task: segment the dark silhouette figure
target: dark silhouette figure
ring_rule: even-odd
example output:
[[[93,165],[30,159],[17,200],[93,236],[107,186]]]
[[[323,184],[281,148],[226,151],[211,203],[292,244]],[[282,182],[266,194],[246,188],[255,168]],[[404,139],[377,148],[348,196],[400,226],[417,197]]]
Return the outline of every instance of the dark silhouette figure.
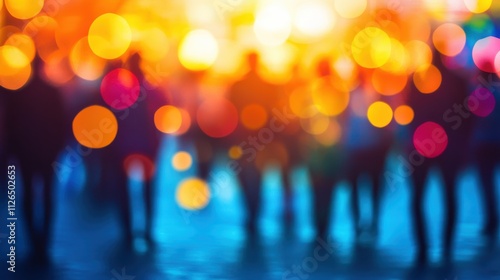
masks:
[[[55,163],[56,173],[61,180],[65,176],[69,176],[83,165],[85,172],[85,177],[82,194],[86,204],[81,210],[91,210],[89,214],[96,215],[103,210],[103,207],[110,205],[109,201],[110,191],[107,187],[111,184],[102,179],[109,173],[106,169],[110,166],[103,159],[106,155],[105,149],[94,149],[83,146],[77,142],[72,131],[68,129],[66,138],[67,144],[62,152],[61,162]],[[68,127],[71,127],[75,116],[82,110],[89,106],[98,105],[105,107],[107,106],[100,95],[100,83],[97,81],[89,81],[76,78],[64,85],[67,90],[65,97],[66,115],[65,122]],[[69,183],[78,184],[82,182],[71,182],[75,180],[70,180]]]
[[[284,160],[278,160],[281,166],[281,174],[284,192],[284,204],[283,215],[286,232],[292,232],[294,224],[294,206],[293,201],[292,176],[293,170],[304,161],[304,156],[301,147],[301,132],[300,121],[298,117],[294,117],[289,119],[282,132],[276,133],[276,140],[284,149],[286,157]],[[283,91],[281,91],[276,109],[292,113],[290,103],[290,97],[293,92],[301,88],[306,87],[306,81],[301,78],[299,71],[300,69],[298,65],[295,65],[292,70],[292,78],[285,86]]]
[[[5,110],[4,114],[6,150],[6,154],[10,157],[16,158],[19,163],[20,170],[16,169],[16,174],[22,175],[23,189],[24,194],[22,206],[33,256],[37,260],[46,261],[51,235],[53,212],[53,191],[55,172],[52,166],[63,146],[66,127],[64,120],[64,106],[62,98],[58,90],[41,78],[40,73],[42,65],[40,58],[36,57],[33,62],[31,80],[19,90],[14,91],[2,90],[2,99]],[[35,179],[39,176],[43,184],[42,198],[43,206],[42,229],[36,227],[35,214],[40,209],[35,209],[36,202]]]
[[[378,231],[378,226],[381,195],[383,183],[385,166],[385,160],[392,144],[392,134],[389,127],[378,128],[370,124],[366,116],[358,116],[352,111],[346,113],[346,119],[345,127],[349,129],[346,131],[347,137],[344,141],[343,146],[347,155],[349,155],[346,160],[345,173],[346,178],[352,187],[351,202],[351,207],[354,223],[356,235],[359,236],[363,231],[360,221],[360,211],[359,180],[362,175],[367,175],[371,181],[372,219],[371,224],[369,229],[372,234],[377,235]],[[351,98],[355,95],[360,95],[355,101],[364,102],[368,109],[369,103],[376,101],[376,98],[370,98],[365,90],[361,88],[351,93]],[[372,91],[372,95],[380,95]]]
[[[238,162],[239,166],[236,170],[237,176],[241,184],[248,211],[248,216],[246,224],[248,231],[252,233],[256,230],[258,215],[261,199],[261,190],[263,165],[268,161],[268,153],[272,153],[272,148],[268,147],[266,141],[261,141],[258,130],[249,129],[240,122],[235,132],[229,137],[228,141],[233,145],[239,145],[243,153]],[[247,65],[249,69],[248,73],[240,80],[233,84],[230,88],[228,94],[228,98],[235,106],[240,114],[246,106],[254,104],[261,106],[266,112],[269,120],[273,115],[273,108],[277,103],[280,88],[267,82],[258,73],[259,58],[257,53],[253,52],[247,55]],[[264,164],[256,164],[263,161]]]
[[[133,54],[123,66],[134,74],[142,87],[136,89],[140,91],[138,99],[128,108],[121,110],[114,110],[118,123],[118,132],[114,141],[103,151],[108,155],[103,158],[104,165],[108,165],[107,174],[109,181],[113,185],[118,204],[121,223],[125,237],[126,246],[131,245],[135,237],[132,227],[131,210],[131,199],[128,184],[130,178],[135,167],[139,168],[142,174],[140,178],[143,184],[143,198],[145,209],[145,221],[144,238],[149,245],[153,243],[152,233],[153,203],[153,179],[156,173],[156,158],[160,142],[161,134],[156,128],[154,122],[154,113],[162,106],[166,105],[167,101],[162,92],[147,85],[140,67],[140,58],[139,54]]]
[[[500,110],[496,107],[491,114],[484,118],[477,118],[475,125],[475,131],[474,135],[475,149],[477,164],[481,181],[481,188],[483,199],[485,218],[482,233],[486,235],[494,238],[498,232],[499,223],[497,194],[495,188],[495,169],[500,162],[500,133],[498,129],[498,124],[500,120]],[[479,99],[484,95],[485,100],[478,100],[481,102],[492,102],[490,98],[494,98],[498,107],[498,93],[495,89],[487,88],[481,85],[476,89],[483,93],[476,98]],[[491,73],[480,72],[478,76],[478,80],[488,81],[492,76],[498,79],[496,75]],[[485,91],[490,91],[493,96],[487,96]]]
[[[308,143],[306,147],[307,153],[306,163],[312,180],[312,189],[314,201],[314,221],[318,236],[324,239],[328,238],[328,233],[330,222],[331,199],[334,185],[339,181],[341,166],[343,156],[340,145],[326,146],[314,139],[309,139]],[[319,61],[316,69],[318,78],[326,78],[337,74],[332,71],[329,60],[323,59]],[[336,92],[331,92],[328,94],[340,94]],[[340,81],[339,78],[334,80]]]
[[[191,124],[186,132],[178,136],[179,140],[180,150],[186,150],[190,145],[194,145],[196,151],[198,176],[205,181],[208,181],[213,164],[217,154],[222,147],[219,141],[205,134],[196,123],[197,119],[197,109],[204,99],[204,89],[202,85],[202,80],[205,74],[203,71],[192,71],[186,70],[178,82],[173,89],[172,98],[173,105],[186,111],[189,115]]]
[[[414,191],[411,205],[414,224],[414,231],[418,249],[417,256],[417,262],[426,262],[428,244],[426,223],[424,219],[424,199],[426,179],[430,169],[436,165],[440,168],[443,180],[445,215],[445,227],[443,237],[444,256],[446,260],[451,256],[457,216],[456,177],[465,162],[465,155],[463,151],[468,145],[471,128],[471,115],[464,103],[468,95],[468,84],[466,79],[449,69],[444,65],[440,54],[434,51],[433,64],[440,70],[442,77],[442,83],[436,91],[430,94],[421,94],[410,80],[409,105],[414,109],[415,115],[414,119],[410,127],[412,132],[425,122],[430,121],[437,123],[443,127],[448,138],[448,145],[442,154],[434,158],[426,158],[418,153],[413,143],[409,145],[408,154],[408,161],[412,163],[410,170]],[[426,139],[425,148],[431,151],[442,139],[441,133],[438,133],[437,138]]]

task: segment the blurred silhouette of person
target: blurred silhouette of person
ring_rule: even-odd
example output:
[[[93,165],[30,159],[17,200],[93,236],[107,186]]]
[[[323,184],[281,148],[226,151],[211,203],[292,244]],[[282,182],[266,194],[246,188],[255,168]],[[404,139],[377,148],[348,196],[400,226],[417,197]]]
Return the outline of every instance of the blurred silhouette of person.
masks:
[[[238,271],[245,270],[251,273],[245,275],[244,279],[265,279],[267,275],[266,276],[266,271],[261,268],[266,266],[266,252],[267,248],[260,237],[256,235],[249,235],[243,242],[239,258],[241,259],[237,263],[239,267],[235,270]]]
[[[240,80],[234,83],[228,90],[228,98],[237,109],[240,115],[249,106],[256,106],[265,112],[264,122],[260,126],[248,127],[241,120],[236,130],[229,138],[230,142],[241,147],[242,151],[242,155],[238,162],[240,168],[236,173],[241,184],[248,212],[246,227],[250,233],[254,233],[256,230],[261,200],[262,171],[269,159],[268,155],[272,155],[273,149],[267,140],[261,142],[260,138],[264,138],[265,135],[259,135],[259,133],[265,130],[260,130],[266,125],[273,116],[273,109],[277,102],[280,88],[264,80],[258,72],[259,60],[259,55],[255,52],[250,52],[245,59],[249,70],[245,76]],[[275,141],[273,136],[271,142]]]
[[[22,206],[28,231],[29,242],[32,247],[32,257],[37,261],[47,261],[51,235],[53,215],[53,187],[55,183],[55,172],[52,166],[64,144],[65,131],[67,128],[64,121],[64,105],[59,90],[48,83],[41,77],[42,65],[41,59],[37,56],[33,59],[32,70],[32,77],[23,87],[15,91],[2,89],[2,97],[5,109],[4,113],[6,150],[7,156],[16,158],[19,163],[20,171],[22,178],[24,195]],[[35,207],[37,195],[36,186],[36,178],[40,178],[43,185],[42,194],[42,228],[37,228],[35,212],[41,212]]]
[[[465,162],[465,155],[462,150],[467,147],[471,130],[471,115],[467,108],[463,105],[468,95],[468,81],[458,73],[447,68],[443,63],[441,55],[437,51],[433,51],[433,64],[441,71],[442,80],[440,86],[435,92],[428,94],[421,93],[414,83],[410,82],[408,103],[413,109],[415,114],[413,122],[409,126],[411,131],[415,131],[419,126],[426,122],[431,121],[436,123],[443,127],[444,131],[434,129],[432,133],[432,139],[426,139],[420,143],[413,143],[412,139],[409,139],[408,154],[408,161],[413,163],[410,169],[414,189],[411,206],[414,223],[414,229],[417,246],[417,261],[422,263],[427,261],[427,251],[428,247],[427,228],[424,216],[424,199],[426,179],[431,168],[436,165],[440,168],[443,180],[445,215],[445,225],[443,237],[444,260],[448,260],[451,256],[457,216],[456,179],[458,174]],[[444,142],[445,136],[447,136],[447,146],[443,153],[436,157],[432,152],[436,151],[436,146]],[[431,156],[426,157],[420,153],[425,150],[429,151]],[[418,147],[421,151],[417,152]]]
[[[378,225],[381,195],[381,190],[383,183],[384,164],[392,143],[392,135],[389,127],[377,128],[370,123],[366,115],[369,105],[378,100],[382,99],[380,95],[368,86],[363,84],[351,93],[351,102],[349,108],[346,113],[344,126],[346,129],[343,146],[345,152],[348,156],[346,160],[345,173],[346,178],[352,187],[351,202],[351,208],[354,221],[355,231],[358,236],[362,233],[360,214],[359,179],[363,175],[368,175],[371,183],[372,217],[370,232],[375,235],[378,233]],[[360,111],[362,107],[363,112]]]
[[[195,150],[197,161],[197,166],[198,176],[206,182],[209,178],[210,172],[215,160],[216,156],[220,149],[219,139],[215,139],[204,133],[198,125],[197,120],[197,109],[206,97],[206,90],[203,86],[203,79],[205,75],[204,71],[195,71],[185,70],[179,80],[173,88],[172,101],[173,105],[185,111],[189,115],[190,121],[190,125],[188,129],[180,135],[178,135],[179,140],[180,150],[187,150],[192,144]]]
[[[294,224],[294,213],[292,180],[293,170],[304,161],[304,156],[301,150],[300,134],[301,130],[299,118],[288,119],[288,123],[284,128],[282,132],[276,134],[276,140],[281,146],[277,147],[284,149],[283,156],[277,156],[281,169],[281,174],[284,193],[284,204],[283,215],[286,232],[292,232]],[[307,85],[307,82],[301,77],[300,70],[300,66],[297,64],[292,67],[292,76],[289,82],[284,85],[284,90],[280,91],[279,99],[277,104],[276,109],[292,112],[290,104],[290,96],[295,90],[299,90]]]
[[[78,143],[73,135],[73,131],[69,130],[67,133],[67,145],[63,151],[61,160],[58,164],[57,172],[60,179],[64,176],[70,176],[79,168],[83,165],[85,179],[82,186],[82,193],[84,198],[89,200],[84,202],[88,204],[83,208],[86,210],[91,210],[94,214],[103,211],[103,206],[110,206],[107,200],[111,193],[107,187],[110,183],[102,179],[110,172],[106,171],[109,166],[104,159],[106,155],[105,149],[93,149],[85,147]],[[65,105],[67,109],[66,126],[71,127],[74,117],[82,110],[91,105],[98,105],[106,107],[107,105],[103,100],[100,93],[100,84],[102,79],[94,81],[89,81],[82,79],[76,78],[65,84],[66,91],[64,95],[65,99]],[[70,186],[81,183],[70,179]]]
[[[163,93],[159,89],[148,86],[140,67],[141,58],[139,54],[133,53],[122,67],[133,73],[139,82],[140,87],[134,90],[139,90],[139,97],[131,106],[122,110],[114,110],[118,123],[118,130],[115,140],[110,144],[109,149],[103,151],[108,155],[103,158],[104,164],[109,166],[108,170],[109,181],[113,183],[114,191],[117,195],[121,225],[124,232],[126,245],[130,247],[136,236],[132,229],[131,204],[131,198],[127,183],[133,178],[137,179],[143,183],[142,191],[145,210],[145,220],[144,239],[151,246],[153,242],[152,232],[153,211],[154,207],[153,194],[153,182],[156,172],[156,158],[160,143],[161,134],[155,126],[154,117],[155,112],[162,106],[166,105],[167,101]]]
[[[327,240],[329,234],[331,201],[334,185],[339,181],[343,160],[343,154],[340,146],[336,143],[329,145],[320,142],[311,135],[309,135],[309,140],[306,147],[307,153],[306,163],[312,180],[312,189],[314,201],[314,220],[317,236]],[[330,91],[322,94],[326,94],[339,101],[346,97],[342,93],[346,90],[342,88],[341,80],[336,73],[332,71],[329,59],[323,58],[317,63],[316,72],[318,79],[331,83]],[[323,114],[316,110],[315,115]],[[337,121],[333,117],[331,121]],[[315,104],[319,106],[325,104]]]
[[[500,111],[496,107],[490,114],[483,118],[477,118],[475,123],[474,146],[479,173],[481,181],[481,189],[483,197],[483,201],[485,217],[482,233],[487,236],[495,237],[498,232],[499,220],[497,204],[498,206],[495,178],[495,169],[500,162],[500,132],[497,128],[500,121]],[[498,93],[495,89],[487,88],[481,85],[476,89],[477,95],[476,100],[484,104],[486,102],[496,104],[492,102],[495,100],[498,105]],[[480,71],[478,75],[478,80],[488,81],[492,75],[497,79],[495,74]],[[485,96],[483,100],[479,100],[481,96]],[[473,106],[485,106],[476,104]]]

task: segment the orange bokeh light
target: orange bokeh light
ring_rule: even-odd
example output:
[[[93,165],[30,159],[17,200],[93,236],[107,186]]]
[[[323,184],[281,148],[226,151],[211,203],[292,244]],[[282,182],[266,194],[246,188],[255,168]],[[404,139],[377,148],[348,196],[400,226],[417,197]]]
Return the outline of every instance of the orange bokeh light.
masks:
[[[263,127],[267,123],[268,115],[264,107],[258,104],[251,104],[246,106],[245,106],[241,112],[240,117],[241,123],[247,128],[252,130],[256,130]]]
[[[108,109],[104,107],[96,105],[92,105],[82,110],[77,114],[73,120],[72,127],[73,133],[77,141],[83,146],[96,149],[106,147],[114,141],[118,130],[118,125],[117,120],[113,113]]]
[[[435,92],[441,85],[442,81],[442,77],[441,73],[437,67],[433,65],[428,66],[430,67],[424,67],[416,71],[413,76],[413,81],[416,87],[421,93],[428,94]]]

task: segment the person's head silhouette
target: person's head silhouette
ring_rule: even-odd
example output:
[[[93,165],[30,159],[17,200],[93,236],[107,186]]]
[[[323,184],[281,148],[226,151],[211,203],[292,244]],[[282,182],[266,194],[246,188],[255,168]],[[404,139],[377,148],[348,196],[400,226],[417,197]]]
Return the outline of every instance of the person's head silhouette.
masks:
[[[323,77],[331,75],[331,68],[330,63],[328,58],[322,58],[318,63],[316,69],[317,74],[319,77]]]
[[[250,72],[256,72],[258,67],[259,61],[259,55],[257,52],[253,51],[251,52],[249,52],[246,56],[246,62]]]

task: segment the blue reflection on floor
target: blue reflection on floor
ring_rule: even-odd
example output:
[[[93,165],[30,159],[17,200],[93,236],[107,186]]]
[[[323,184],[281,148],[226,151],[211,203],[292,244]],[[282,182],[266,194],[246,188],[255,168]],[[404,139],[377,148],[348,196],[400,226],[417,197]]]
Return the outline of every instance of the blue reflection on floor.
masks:
[[[440,176],[436,170],[430,177],[425,201],[431,239],[431,264],[427,267],[414,267],[412,261],[414,250],[411,233],[411,221],[409,211],[410,187],[406,180],[385,192],[383,204],[378,241],[365,236],[355,242],[349,208],[349,187],[344,183],[339,183],[332,198],[332,234],[334,238],[334,250],[323,262],[313,258],[315,249],[321,243],[314,239],[308,175],[303,168],[298,168],[293,175],[297,220],[294,235],[286,235],[280,220],[282,205],[281,180],[276,169],[271,168],[265,175],[263,206],[260,223],[262,234],[260,240],[248,240],[241,226],[245,215],[240,191],[234,177],[226,179],[220,166],[215,166],[213,180],[223,177],[224,184],[220,185],[221,191],[214,192],[208,207],[201,211],[191,212],[181,210],[175,202],[175,187],[182,179],[197,174],[194,168],[180,174],[171,168],[170,159],[178,147],[175,139],[166,138],[160,158],[156,188],[156,211],[154,236],[158,244],[156,249],[142,252],[144,246],[139,239],[136,245],[139,252],[131,255],[121,248],[116,213],[108,207],[88,209],[88,201],[83,194],[84,167],[80,166],[57,187],[57,209],[52,250],[53,264],[38,267],[22,261],[27,249],[23,241],[25,226],[21,223],[17,229],[19,244],[17,253],[19,266],[14,278],[11,273],[1,279],[107,279],[121,280],[160,279],[500,279],[499,247],[488,245],[478,234],[482,219],[476,171],[472,168],[462,173],[459,182],[459,223],[454,262],[445,266],[441,261],[439,237],[442,230],[443,210],[441,204]],[[141,201],[134,200],[134,227],[139,230],[143,226]],[[364,203],[363,214],[369,214],[368,188],[362,191]],[[141,185],[136,182],[131,182],[133,197],[140,197]],[[6,243],[2,240],[1,262],[5,264]],[[396,168],[392,157],[388,163],[388,170]],[[23,194],[18,187],[18,198]],[[5,221],[5,213],[0,217]]]

